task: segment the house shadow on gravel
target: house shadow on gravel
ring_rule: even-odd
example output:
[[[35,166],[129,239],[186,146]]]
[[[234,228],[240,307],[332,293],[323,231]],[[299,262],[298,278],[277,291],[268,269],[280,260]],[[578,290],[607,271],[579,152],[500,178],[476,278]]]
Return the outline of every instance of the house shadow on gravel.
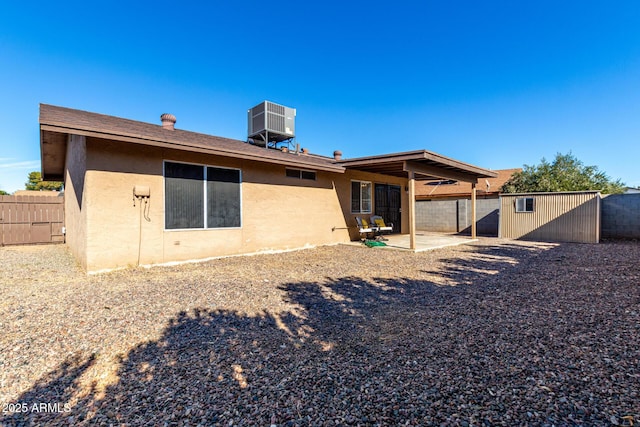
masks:
[[[249,317],[232,311],[202,310],[176,314],[159,341],[142,344],[130,351],[118,365],[118,381],[101,394],[92,389],[67,412],[37,412],[5,414],[1,425],[260,425],[442,425],[608,425],[612,415],[621,417],[633,410],[634,394],[612,401],[606,390],[608,373],[600,375],[581,359],[580,346],[567,347],[552,337],[573,320],[578,334],[586,333],[592,325],[578,322],[579,311],[567,319],[535,299],[536,289],[512,279],[530,275],[529,260],[541,255],[553,262],[552,250],[543,254],[515,245],[499,249],[475,247],[479,260],[471,266],[462,260],[450,259],[443,277],[457,287],[406,278],[364,280],[357,277],[327,278],[321,281],[282,284],[287,299],[301,308],[296,312]],[[94,361],[89,357],[67,361],[18,399],[19,403],[66,402],[79,393],[78,379]],[[631,390],[638,377],[625,377],[626,370],[615,371],[617,389]],[[633,355],[621,352],[617,362],[633,361]],[[590,375],[590,384],[581,380]]]

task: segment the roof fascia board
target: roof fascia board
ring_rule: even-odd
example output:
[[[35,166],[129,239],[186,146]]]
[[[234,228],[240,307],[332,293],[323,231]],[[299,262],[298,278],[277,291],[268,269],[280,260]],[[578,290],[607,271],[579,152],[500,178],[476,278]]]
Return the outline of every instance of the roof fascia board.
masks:
[[[425,150],[424,153],[424,158],[438,163],[464,170],[473,174],[480,175],[483,177],[497,177],[497,173],[466,163],[443,156],[436,153],[429,152]]]
[[[428,160],[436,163],[470,172],[472,174],[484,177],[497,177],[497,173],[492,171],[481,168],[434,153],[424,150],[419,150],[410,152],[394,153],[383,155],[351,159],[346,159],[337,163],[347,167],[354,167],[366,165],[382,164],[397,161],[407,162],[412,161]],[[470,182],[467,178],[466,182]]]
[[[385,155],[358,158],[343,160],[336,163],[350,167],[367,165],[386,164],[386,163],[403,161],[424,159],[424,156],[420,155],[421,152],[400,153],[396,153]]]

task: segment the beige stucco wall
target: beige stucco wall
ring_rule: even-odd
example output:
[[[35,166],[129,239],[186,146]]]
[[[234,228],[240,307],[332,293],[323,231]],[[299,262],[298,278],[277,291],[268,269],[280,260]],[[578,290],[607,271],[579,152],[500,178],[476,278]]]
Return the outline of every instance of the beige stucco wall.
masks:
[[[317,182],[287,179],[284,175],[284,167],[234,159],[89,139],[86,186],[87,192],[95,196],[88,200],[87,239],[87,270],[92,271],[119,267],[192,260],[220,256],[276,250],[284,250],[348,240],[346,231],[331,232],[333,226],[344,226],[344,219],[335,193],[332,189],[330,174],[319,173]],[[164,189],[163,164],[165,160],[238,168],[242,170],[242,227],[235,229],[181,230],[164,230]],[[135,185],[148,186],[150,190],[148,221],[144,218],[144,205],[137,199],[135,207],[132,192]]]
[[[81,265],[86,269],[87,265],[86,207],[85,179],[86,163],[86,142],[84,136],[73,135],[68,137],[66,156],[66,166],[64,187],[65,187],[64,207],[65,211],[65,226],[66,232],[65,241],[73,254]]]
[[[375,184],[386,184],[397,185],[401,187],[401,233],[405,234],[409,234],[409,221],[408,192],[404,190],[408,184],[408,179],[352,170],[347,170],[347,172],[336,179],[337,184],[336,189],[342,208],[343,215],[349,228],[351,241],[359,238],[355,217],[358,216],[368,218],[371,214],[351,213],[351,181],[354,180],[372,182],[372,210],[375,210]]]
[[[85,151],[84,138],[73,136],[70,141],[67,159],[67,181],[72,182],[70,175],[83,176],[81,205],[75,206],[77,187],[66,184],[68,244],[87,271],[92,272],[122,267],[194,260],[230,255],[288,250],[312,246],[347,242],[358,237],[355,227],[355,214],[351,213],[351,179],[398,185],[402,187],[402,232],[408,232],[408,197],[405,191],[406,179],[348,170],[345,174],[317,171],[316,182],[285,177],[285,166],[252,161],[149,147],[125,143],[87,138]],[[242,227],[233,229],[164,230],[164,189],[163,164],[164,160],[236,168],[242,170]],[[149,205],[145,206],[142,200],[133,201],[133,189],[136,185],[150,187]],[[86,168],[86,174],[79,173]]]

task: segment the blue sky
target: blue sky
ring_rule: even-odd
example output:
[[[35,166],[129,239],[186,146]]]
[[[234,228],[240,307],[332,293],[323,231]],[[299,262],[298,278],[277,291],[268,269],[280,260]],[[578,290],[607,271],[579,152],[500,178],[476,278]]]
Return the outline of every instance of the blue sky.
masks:
[[[297,109],[296,131],[298,142],[312,152],[327,155],[340,148],[346,158],[423,148],[489,169],[519,167],[571,151],[579,159],[632,186],[640,186],[640,9],[638,1],[542,1],[532,2],[496,1],[302,2],[298,1],[186,2],[7,2],[0,16],[0,189],[11,192],[23,188],[29,171],[39,170],[38,104],[47,103],[154,123],[164,111],[176,115],[178,128],[238,139],[246,139],[246,110],[265,99]]]

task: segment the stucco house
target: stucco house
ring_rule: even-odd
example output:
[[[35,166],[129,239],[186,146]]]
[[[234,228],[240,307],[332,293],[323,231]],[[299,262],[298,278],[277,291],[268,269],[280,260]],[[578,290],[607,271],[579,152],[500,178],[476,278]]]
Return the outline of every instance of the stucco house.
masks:
[[[332,158],[303,152],[289,152],[252,145],[247,142],[175,129],[176,118],[165,113],[159,125],[50,105],[40,104],[40,137],[43,180],[64,181],[66,243],[81,265],[89,272],[129,266],[161,264],[240,254],[280,251],[345,242],[358,238],[355,216],[382,215],[395,223],[395,232],[415,235],[415,182],[424,179],[452,179],[475,184],[479,179],[495,177],[497,173],[423,150],[342,160],[338,151]]]

